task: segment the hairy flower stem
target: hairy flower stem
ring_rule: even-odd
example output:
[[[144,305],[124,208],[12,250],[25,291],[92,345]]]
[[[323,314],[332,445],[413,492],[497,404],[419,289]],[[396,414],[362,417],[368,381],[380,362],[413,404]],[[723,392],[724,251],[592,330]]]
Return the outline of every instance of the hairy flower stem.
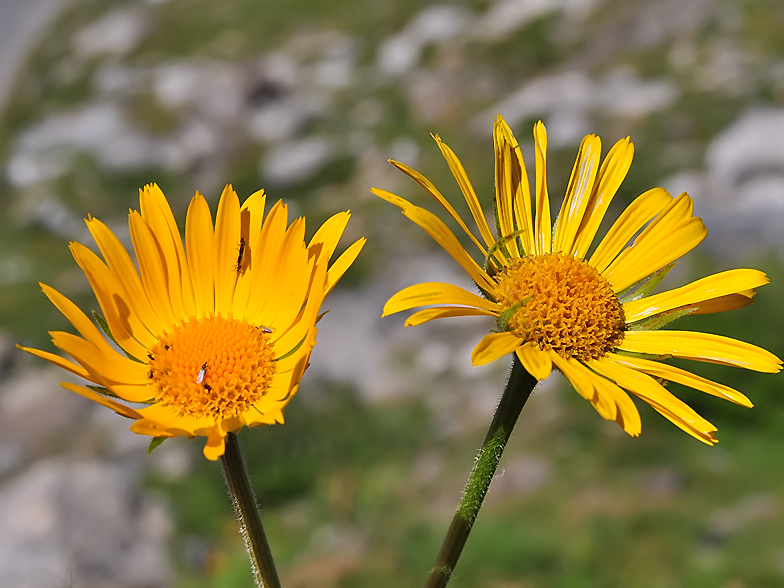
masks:
[[[225,479],[230,492],[235,513],[240,526],[240,532],[243,537],[251,562],[251,566],[256,586],[260,588],[280,588],[280,582],[278,578],[273,559],[261,521],[257,504],[240,450],[237,433],[228,433],[224,455],[220,457]]]
[[[425,588],[443,588],[447,585],[480,509],[505,447],[517,420],[537,381],[522,365],[514,353],[514,361],[510,377],[471,472],[462,497],[434,565],[425,581]]]

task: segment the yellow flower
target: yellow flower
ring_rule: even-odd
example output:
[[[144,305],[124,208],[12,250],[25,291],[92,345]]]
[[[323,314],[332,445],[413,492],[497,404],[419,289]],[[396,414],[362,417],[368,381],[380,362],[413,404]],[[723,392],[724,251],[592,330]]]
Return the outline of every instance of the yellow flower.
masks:
[[[484,262],[478,264],[437,216],[387,191],[372,189],[375,194],[401,208],[404,214],[425,230],[466,270],[484,296],[480,296],[451,284],[430,282],[411,286],[394,295],[385,306],[383,316],[424,305],[434,306],[410,315],[405,324],[411,326],[444,317],[485,315],[496,318],[497,331],[484,336],[472,352],[473,365],[484,365],[513,351],[532,376],[541,380],[558,368],[605,419],[615,420],[632,436],[640,435],[640,417],[626,390],[642,399],[680,428],[708,445],[716,442],[715,427],[663,387],[669,380],[749,407],[753,405],[742,393],[658,360],[675,357],[736,366],[771,374],[781,370],[781,359],[752,344],[712,334],[657,329],[682,315],[726,311],[752,303],[756,288],[769,282],[764,273],[749,269],[731,270],[704,278],[683,287],[648,296],[679,257],[694,248],[708,234],[700,218],[692,216],[694,204],[686,192],[675,198],[659,187],[643,193],[625,210],[589,256],[589,250],[612,199],[631,165],[633,147],[628,138],[616,143],[600,165],[601,139],[590,134],[582,140],[561,210],[552,228],[546,180],[547,133],[541,121],[534,128],[536,178],[533,205],[525,167],[518,143],[501,117],[494,125],[496,234],[491,231],[475,192],[460,161],[438,136],[434,137],[461,190],[479,230],[478,239],[434,185],[416,171],[400,163],[390,162],[417,182],[449,213],[478,249]]]
[[[226,434],[244,427],[283,422],[282,410],[295,393],[315,342],[321,302],[358,255],[366,239],[357,240],[331,266],[327,266],[349,219],[349,212],[337,213],[321,226],[307,245],[304,240],[305,218],[298,218],[289,225],[286,205],[279,200],[264,218],[266,197],[262,189],[241,204],[231,185],[223,190],[214,227],[207,202],[198,192],[190,202],[185,228],[185,248],[168,202],[157,185],[148,185],[140,193],[140,212],[130,211],[129,226],[139,270],[114,234],[100,221],[90,216],[86,222],[104,260],[79,243],[71,243],[72,254],[90,282],[106,321],[102,325],[117,346],[113,346],[74,303],[44,283],[42,290],[82,336],[51,331],[53,343],[75,361],[41,350],[22,348],[95,384],[83,386],[63,382],[63,386],[134,420],[131,431],[152,437],[207,436],[204,455],[213,461],[223,454]],[[134,408],[121,401],[148,405]]]

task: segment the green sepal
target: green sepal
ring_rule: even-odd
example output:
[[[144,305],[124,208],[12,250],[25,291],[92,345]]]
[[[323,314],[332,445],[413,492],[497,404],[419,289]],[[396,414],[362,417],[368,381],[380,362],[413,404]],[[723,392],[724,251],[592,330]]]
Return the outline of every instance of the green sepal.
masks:
[[[107,388],[100,386],[86,384],[85,386],[89,389],[103,396],[114,399],[120,400],[124,402],[130,402],[120,397],[116,394]],[[149,401],[133,401],[138,404],[150,405],[155,404],[156,400],[151,400]]]
[[[119,396],[107,388],[99,386],[86,384],[86,387],[91,390],[103,396],[116,399],[123,400]]]
[[[691,308],[679,309],[662,313],[642,320],[638,322],[627,325],[628,330],[635,331],[653,331],[658,330],[677,319],[690,314],[697,310],[697,307],[689,307]]]
[[[504,332],[508,331],[508,325],[510,320],[512,319],[519,309],[532,299],[530,296],[501,312],[496,320],[499,331]]]
[[[491,274],[489,265],[492,260],[496,264],[494,257],[495,253],[500,250],[501,252],[508,260],[511,256],[506,249],[506,244],[513,240],[517,239],[520,235],[524,233],[526,229],[519,229],[497,240],[488,251],[485,257],[483,266],[486,272],[492,276],[494,276],[501,268],[495,269]],[[521,243],[518,243],[518,249],[522,250]]]
[[[306,337],[302,337],[304,338],[293,348],[290,351],[274,360],[275,362],[280,361],[289,357],[295,353],[302,346],[305,341]]]
[[[92,314],[95,320],[105,335],[122,351],[124,355],[130,359],[139,363],[146,363],[136,358],[123,349],[123,347],[119,345],[112,333],[105,319],[96,311],[92,309]]]
[[[629,287],[618,295],[619,301],[623,304],[638,300],[650,294],[659,284],[662,280],[677,263],[676,261],[669,264]]]
[[[159,436],[157,437],[153,437],[150,442],[148,449],[147,454],[150,455],[154,449],[155,449],[165,441],[169,437],[163,436]]]

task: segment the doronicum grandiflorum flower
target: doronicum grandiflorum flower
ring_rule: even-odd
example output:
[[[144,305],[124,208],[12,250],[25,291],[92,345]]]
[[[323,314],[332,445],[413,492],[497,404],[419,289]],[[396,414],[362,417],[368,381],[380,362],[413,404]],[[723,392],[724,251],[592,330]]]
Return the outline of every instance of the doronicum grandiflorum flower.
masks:
[[[533,127],[536,175],[533,200],[519,144],[501,116],[494,124],[496,233],[491,230],[471,182],[456,155],[438,136],[434,137],[468,205],[479,232],[478,238],[434,185],[416,171],[398,162],[390,162],[421,185],[449,214],[479,250],[480,262],[473,258],[439,217],[387,191],[372,189],[375,194],[399,207],[403,213],[426,231],[466,270],[481,292],[481,296],[451,284],[431,282],[411,286],[395,294],[384,307],[384,315],[430,305],[407,318],[406,327],[445,317],[485,315],[496,319],[496,330],[483,337],[472,352],[473,365],[485,365],[513,351],[530,374],[541,381],[556,367],[605,419],[614,420],[630,435],[640,435],[641,417],[625,390],[644,400],[677,426],[708,445],[717,442],[713,425],[663,387],[670,381],[749,407],[753,404],[740,392],[661,361],[673,357],[735,366],[773,374],[781,369],[781,360],[761,347],[715,334],[658,329],[683,315],[719,312],[739,308],[752,302],[756,288],[769,282],[764,273],[751,269],[736,269],[712,275],[676,289],[650,295],[678,258],[698,245],[708,233],[700,218],[693,216],[693,202],[686,192],[674,198],[662,188],[653,188],[635,199],[616,221],[595,249],[590,250],[601,222],[632,161],[633,147],[628,138],[618,141],[600,164],[601,139],[591,134],[582,140],[560,212],[552,226],[546,179],[547,134],[541,121]]]
[[[306,244],[304,217],[288,223],[287,206],[279,200],[264,218],[266,198],[263,190],[253,194],[241,205],[231,185],[223,189],[214,228],[208,202],[198,193],[190,201],[185,228],[185,248],[168,202],[156,184],[140,190],[140,211],[129,212],[129,226],[139,270],[116,236],[100,221],[91,217],[85,220],[104,260],[80,243],[71,243],[72,254],[90,282],[104,317],[95,316],[111,343],[74,303],[49,286],[41,285],[45,294],[81,334],[50,332],[54,345],[71,357],[73,361],[45,351],[21,347],[91,382],[87,387],[64,382],[63,386],[134,420],[130,431],[156,438],[206,436],[205,457],[214,461],[224,453],[225,436],[243,427],[283,422],[283,409],[295,393],[315,343],[320,307],[325,297],[358,255],[366,239],[358,239],[330,267],[329,262],[349,219],[349,212],[338,213],[326,221]],[[143,407],[132,407],[125,403],[142,403]]]

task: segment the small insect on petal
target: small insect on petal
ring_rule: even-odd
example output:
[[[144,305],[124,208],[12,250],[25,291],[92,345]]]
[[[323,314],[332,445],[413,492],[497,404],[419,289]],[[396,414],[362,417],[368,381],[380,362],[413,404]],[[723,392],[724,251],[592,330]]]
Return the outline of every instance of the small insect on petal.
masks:
[[[268,334],[273,332],[273,329],[265,326],[263,325],[259,325],[257,328],[263,332]]]
[[[196,379],[196,383],[200,385],[203,381],[206,374],[207,362],[205,362],[198,373]]]
[[[238,252],[238,256],[235,270],[238,275],[241,271],[244,252],[245,252],[246,244],[244,237],[241,237],[240,240]]]

